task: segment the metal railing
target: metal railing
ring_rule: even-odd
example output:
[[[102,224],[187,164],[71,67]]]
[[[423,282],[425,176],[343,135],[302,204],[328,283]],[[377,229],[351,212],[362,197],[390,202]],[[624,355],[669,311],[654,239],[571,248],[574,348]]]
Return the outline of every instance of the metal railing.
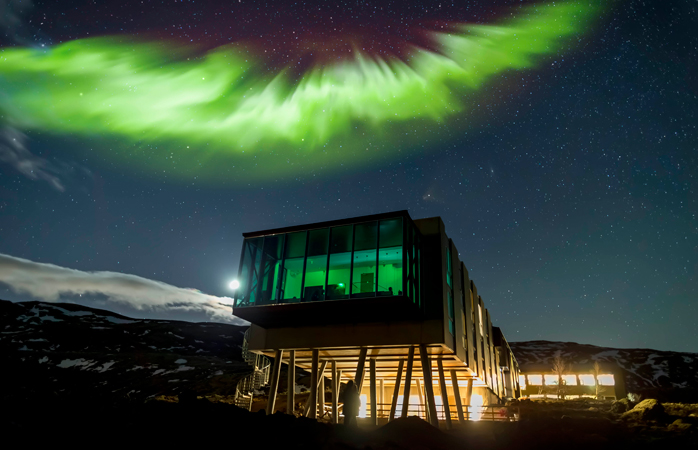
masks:
[[[242,354],[243,360],[253,367],[253,372],[241,379],[236,386],[235,402],[236,406],[249,410],[251,409],[253,399],[254,391],[259,390],[268,384],[270,378],[271,366],[271,360],[265,356],[257,354],[250,351],[248,342],[249,332],[249,328],[245,333],[242,346]]]

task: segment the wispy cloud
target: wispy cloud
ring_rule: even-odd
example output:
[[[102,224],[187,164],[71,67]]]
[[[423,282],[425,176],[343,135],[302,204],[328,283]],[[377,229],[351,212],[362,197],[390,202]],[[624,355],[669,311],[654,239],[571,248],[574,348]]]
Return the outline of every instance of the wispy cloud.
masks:
[[[13,127],[5,126],[0,129],[0,163],[7,163],[24,175],[33,180],[42,180],[47,181],[53,188],[62,192],[66,189],[58,176],[64,170],[45,159],[35,155],[30,152],[26,144],[27,138],[25,134]]]
[[[218,297],[206,294],[194,289],[181,288],[157,281],[133,275],[115,272],[87,272],[63,267],[51,264],[41,263],[0,253],[0,282],[9,286],[12,291],[21,294],[27,294],[37,299],[52,302],[62,300],[61,296],[93,296],[107,299],[108,303],[114,303],[143,311],[162,312],[185,312],[199,315],[203,313],[212,320],[234,323],[244,323],[241,319],[232,316],[232,299],[227,297]]]

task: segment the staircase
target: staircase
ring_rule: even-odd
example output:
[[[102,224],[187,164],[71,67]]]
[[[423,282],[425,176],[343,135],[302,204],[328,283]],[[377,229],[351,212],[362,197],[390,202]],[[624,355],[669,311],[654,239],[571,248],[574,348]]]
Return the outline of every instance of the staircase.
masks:
[[[253,372],[241,379],[238,383],[236,388],[235,403],[236,406],[249,410],[251,409],[254,391],[259,389],[268,384],[270,376],[271,367],[271,363],[270,359],[263,355],[256,354],[249,351],[248,340],[249,328],[245,333],[242,348],[242,357],[249,365],[253,367]]]

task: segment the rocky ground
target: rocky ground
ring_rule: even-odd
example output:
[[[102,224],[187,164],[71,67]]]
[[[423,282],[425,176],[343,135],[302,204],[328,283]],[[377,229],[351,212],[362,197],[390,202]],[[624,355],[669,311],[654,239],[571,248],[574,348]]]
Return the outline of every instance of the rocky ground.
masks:
[[[380,428],[352,430],[317,421],[280,414],[267,416],[262,412],[248,412],[232,405],[237,381],[252,369],[240,359],[244,328],[226,324],[141,320],[78,305],[34,302],[13,303],[0,300],[0,434],[7,439],[14,437],[40,445],[68,441],[72,446],[117,445],[195,445],[218,444],[259,448],[348,449],[518,449],[661,448],[672,445],[676,448],[697,448],[698,405],[686,400],[659,402],[650,398],[636,405],[626,400],[616,402],[588,400],[521,401],[510,406],[519,410],[521,421],[504,423],[480,422],[457,426],[452,430],[437,430],[417,417],[399,419]],[[649,385],[665,383],[664,374],[676,374],[679,387],[695,387],[695,354],[670,354],[666,362],[659,357],[663,352],[607,349],[564,343],[517,343],[512,346],[518,358],[544,358],[563,348],[568,356],[580,358],[617,358]],[[278,409],[285,409],[285,377],[282,373]],[[254,410],[265,407],[265,396],[259,395]],[[687,390],[668,385],[673,397]],[[302,402],[305,396],[299,393],[295,400]]]

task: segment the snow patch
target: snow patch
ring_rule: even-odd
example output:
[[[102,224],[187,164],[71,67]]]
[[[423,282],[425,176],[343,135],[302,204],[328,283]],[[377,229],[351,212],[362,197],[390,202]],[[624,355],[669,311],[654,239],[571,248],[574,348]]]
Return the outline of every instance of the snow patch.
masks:
[[[93,361],[87,360],[80,358],[75,360],[67,359],[61,361],[57,366],[61,368],[80,367],[85,368],[95,363]]]
[[[185,359],[181,359],[181,358],[177,360],[176,359],[175,364],[183,364],[187,362],[187,360]]]

